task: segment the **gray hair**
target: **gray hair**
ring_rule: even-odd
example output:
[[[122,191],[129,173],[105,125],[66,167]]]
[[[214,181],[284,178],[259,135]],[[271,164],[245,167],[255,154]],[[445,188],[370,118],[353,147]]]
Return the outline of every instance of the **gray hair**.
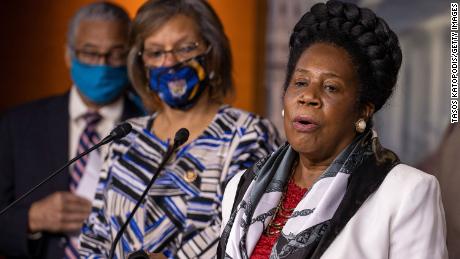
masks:
[[[67,37],[67,44],[71,47],[73,47],[75,42],[75,34],[78,27],[81,21],[91,19],[95,19],[107,21],[117,21],[126,25],[126,32],[128,35],[131,20],[127,12],[120,6],[112,3],[106,2],[97,2],[85,6],[79,9],[69,22]]]

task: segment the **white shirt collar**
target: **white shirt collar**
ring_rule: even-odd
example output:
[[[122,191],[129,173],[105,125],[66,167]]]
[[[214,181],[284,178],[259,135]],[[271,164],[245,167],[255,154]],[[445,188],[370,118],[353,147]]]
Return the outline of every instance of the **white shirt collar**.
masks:
[[[69,102],[69,116],[72,121],[79,120],[83,115],[87,113],[90,109],[84,102],[78,92],[75,86],[72,86],[70,91]],[[112,103],[101,107],[98,111],[102,118],[111,121],[119,121],[122,115],[123,107],[123,98],[119,98],[119,99]]]

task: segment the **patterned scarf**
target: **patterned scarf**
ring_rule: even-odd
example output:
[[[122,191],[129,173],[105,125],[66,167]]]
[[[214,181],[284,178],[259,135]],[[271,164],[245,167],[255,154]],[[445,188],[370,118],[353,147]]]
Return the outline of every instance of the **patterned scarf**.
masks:
[[[370,157],[376,157],[383,153],[391,156],[383,157],[383,161],[390,162],[390,169],[399,161],[394,154],[382,149],[379,143],[375,132],[370,130],[354,138],[353,142],[344,149],[316,181],[308,192],[299,203],[286,223],[279,238],[273,247],[270,258],[296,258],[300,255],[309,258],[314,254],[326,231],[330,228],[331,220],[336,213],[347,191],[350,177],[357,168]],[[289,180],[291,169],[298,155],[287,143],[273,154],[258,168],[254,171],[255,177],[248,187],[241,201],[231,214],[221,236],[225,251],[225,258],[249,258],[262,233],[274,216],[285,186]],[[382,181],[386,173],[384,173],[380,180]]]

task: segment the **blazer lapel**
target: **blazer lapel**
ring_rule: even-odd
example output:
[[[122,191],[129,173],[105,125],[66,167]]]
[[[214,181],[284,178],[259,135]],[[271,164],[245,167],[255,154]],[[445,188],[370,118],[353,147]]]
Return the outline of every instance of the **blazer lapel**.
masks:
[[[121,121],[124,121],[131,118],[145,115],[145,114],[134,102],[129,99],[130,98],[126,96],[124,97],[124,101],[123,112],[121,117]]]
[[[48,147],[46,150],[50,156],[49,158],[54,168],[50,168],[50,173],[59,168],[66,163],[69,159],[69,92],[57,100],[56,102],[49,106],[49,113],[54,115],[52,116],[48,116],[48,120],[46,126],[50,136],[47,141]],[[56,190],[68,190],[70,177],[69,172],[69,168],[65,168],[60,174],[56,176],[52,183]]]
[[[388,150],[384,150],[383,153],[392,159],[388,159],[380,163],[378,163],[375,156],[373,156],[365,162],[351,175],[345,195],[334,215],[330,221],[330,225],[324,234],[314,253],[311,258],[316,259],[320,258],[329,246],[370,195],[376,191],[382,183],[386,176],[393,167],[400,163],[399,158],[392,152]]]

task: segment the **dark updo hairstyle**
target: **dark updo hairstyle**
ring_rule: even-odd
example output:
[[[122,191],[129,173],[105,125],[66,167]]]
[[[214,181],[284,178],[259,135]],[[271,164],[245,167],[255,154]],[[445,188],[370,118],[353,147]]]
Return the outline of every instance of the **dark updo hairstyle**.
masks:
[[[382,18],[376,16],[374,12],[366,8],[360,8],[354,4],[332,0],[325,3],[320,3],[313,5],[309,12],[305,13],[295,26],[289,42],[290,51],[287,69],[287,75],[284,87],[286,91],[299,58],[308,47],[315,43],[329,43],[345,49],[351,57],[359,78],[358,101],[359,106],[366,103],[373,103],[376,112],[381,108],[392,94],[397,78],[402,59],[402,55],[397,36]]]

